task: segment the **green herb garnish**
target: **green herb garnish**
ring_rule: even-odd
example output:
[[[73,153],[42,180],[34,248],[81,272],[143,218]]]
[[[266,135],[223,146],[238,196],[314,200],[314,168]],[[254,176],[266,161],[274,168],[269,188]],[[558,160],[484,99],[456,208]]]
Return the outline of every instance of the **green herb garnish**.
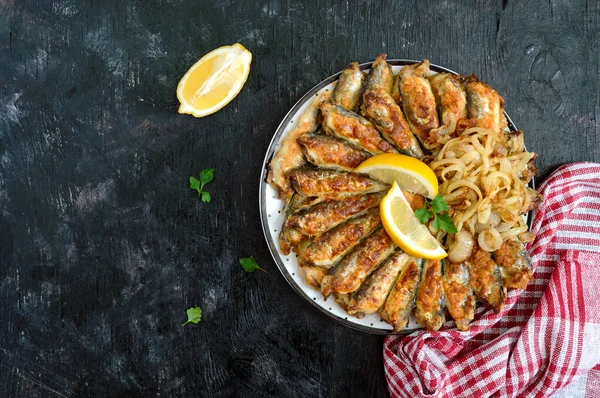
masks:
[[[203,169],[200,173],[200,180],[192,176],[189,177],[190,188],[197,191],[199,196],[203,202],[210,203],[211,201],[211,196],[209,192],[204,191],[204,186],[209,183],[214,179],[214,168]]]
[[[181,325],[183,326],[191,322],[192,323],[196,324],[200,322],[202,316],[202,312],[201,308],[197,306],[198,307],[191,307],[186,310],[186,315],[187,313],[188,320],[184,323]]]
[[[435,229],[444,231],[450,234],[453,234],[457,232],[457,228],[452,219],[447,213],[449,206],[441,194],[437,194],[432,201],[425,199],[425,206],[415,211],[416,216],[423,225],[433,218],[433,226]]]
[[[259,266],[253,256],[251,256],[246,258],[241,258],[239,261],[242,266],[246,272],[253,272],[258,269],[264,272],[267,272]]]

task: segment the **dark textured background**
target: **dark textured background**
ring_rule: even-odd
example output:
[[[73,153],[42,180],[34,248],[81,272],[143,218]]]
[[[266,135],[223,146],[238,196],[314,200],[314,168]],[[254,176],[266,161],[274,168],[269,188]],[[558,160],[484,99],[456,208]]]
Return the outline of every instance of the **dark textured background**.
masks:
[[[537,162],[544,176],[566,161],[600,161],[599,59],[600,9],[596,1],[417,1],[384,5],[381,1],[270,1],[0,0],[0,396],[189,396],[385,396],[387,392],[382,364],[382,338],[357,332],[335,323],[306,303],[288,286],[271,259],[262,235],[257,202],[260,167],[273,131],[293,103],[315,84],[353,60],[367,62],[383,51],[393,58],[423,58],[463,73],[476,73],[504,96],[508,113],[525,133],[528,147],[541,155]],[[213,48],[237,42],[244,44],[255,56],[249,78],[240,95],[222,111],[203,120],[177,114],[175,89],[181,76],[198,58]],[[207,167],[216,167],[215,181],[208,187],[214,202],[204,205],[188,187],[188,177]],[[268,273],[245,274],[237,259],[253,254]],[[201,324],[182,327],[187,307],[199,304],[205,312]]]

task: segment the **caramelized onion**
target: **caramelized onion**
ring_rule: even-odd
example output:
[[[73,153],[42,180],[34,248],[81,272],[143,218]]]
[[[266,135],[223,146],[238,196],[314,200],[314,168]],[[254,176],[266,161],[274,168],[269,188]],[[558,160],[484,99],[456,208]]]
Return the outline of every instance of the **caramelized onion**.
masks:
[[[499,232],[495,228],[491,228],[481,232],[478,236],[477,240],[479,245],[482,250],[489,252],[493,252],[499,249],[502,244],[502,238]]]
[[[465,230],[461,230],[456,234],[454,236],[454,242],[451,246],[448,253],[448,260],[455,263],[462,262],[468,259],[471,255],[473,248],[475,242],[471,233]]]

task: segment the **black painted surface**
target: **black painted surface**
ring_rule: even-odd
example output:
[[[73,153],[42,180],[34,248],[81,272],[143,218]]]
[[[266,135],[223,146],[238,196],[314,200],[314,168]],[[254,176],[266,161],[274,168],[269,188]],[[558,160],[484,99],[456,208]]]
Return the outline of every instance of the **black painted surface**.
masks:
[[[274,129],[294,102],[317,82],[342,68],[349,61],[369,62],[380,51],[394,58],[424,58],[462,73],[476,73],[504,96],[508,113],[526,134],[527,147],[541,154],[537,162],[543,177],[563,162],[600,160],[599,53],[600,5],[592,1],[416,1],[392,5],[377,1],[341,2],[239,1],[80,1],[0,0],[0,396],[386,396],[380,337],[362,334],[337,324],[306,303],[288,286],[270,258],[260,227],[257,197],[261,162]],[[175,87],[189,66],[208,50],[238,41],[255,55],[250,76],[240,95],[222,111],[203,120],[177,114]],[[204,205],[187,186],[187,178],[205,167],[216,167],[215,181],[208,186],[213,203]],[[182,327],[186,307],[199,304],[205,312],[201,324]],[[269,273],[245,274],[237,260],[252,254]]]

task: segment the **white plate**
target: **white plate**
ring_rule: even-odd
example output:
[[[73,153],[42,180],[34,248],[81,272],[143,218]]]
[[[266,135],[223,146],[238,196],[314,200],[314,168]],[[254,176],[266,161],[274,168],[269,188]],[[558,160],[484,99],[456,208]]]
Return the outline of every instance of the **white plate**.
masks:
[[[314,87],[297,102],[284,118],[275,133],[267,150],[262,169],[259,193],[259,203],[262,227],[270,251],[278,267],[286,279],[295,290],[310,303],[329,316],[349,327],[366,332],[378,334],[392,334],[392,326],[380,319],[379,314],[369,314],[360,319],[347,314],[332,298],[325,301],[321,293],[307,284],[297,272],[298,266],[297,254],[283,255],[279,249],[278,236],[285,218],[284,211],[284,201],[278,199],[275,191],[266,181],[269,161],[277,151],[282,140],[293,128],[297,120],[311,103],[313,97],[319,93],[333,88],[333,84],[338,78],[340,72],[326,79]],[[404,65],[418,63],[419,61],[397,59],[387,60],[396,75]],[[421,328],[411,314],[407,328],[401,333],[405,334],[410,333]],[[442,72],[457,73],[431,63],[430,68],[433,73]],[[372,62],[359,65],[362,70],[368,71]],[[506,114],[510,131],[516,129],[510,118]]]

